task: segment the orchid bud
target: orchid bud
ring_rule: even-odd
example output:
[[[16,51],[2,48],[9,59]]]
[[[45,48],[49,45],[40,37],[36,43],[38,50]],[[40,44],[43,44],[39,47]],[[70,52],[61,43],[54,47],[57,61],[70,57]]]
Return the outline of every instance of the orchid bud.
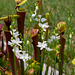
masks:
[[[10,24],[10,29],[12,29],[12,26]]]
[[[72,34],[70,34],[69,37],[72,38]]]
[[[29,44],[29,40],[27,40],[27,44]]]
[[[47,19],[49,15],[49,14],[50,13],[46,13],[45,15]]]
[[[20,46],[21,51],[22,50],[22,46]]]
[[[13,37],[11,37],[11,40],[13,40]]]
[[[68,21],[70,21],[70,17],[68,17]]]
[[[30,22],[32,22],[32,19],[30,17]]]
[[[38,10],[38,6],[36,6],[36,10]]]

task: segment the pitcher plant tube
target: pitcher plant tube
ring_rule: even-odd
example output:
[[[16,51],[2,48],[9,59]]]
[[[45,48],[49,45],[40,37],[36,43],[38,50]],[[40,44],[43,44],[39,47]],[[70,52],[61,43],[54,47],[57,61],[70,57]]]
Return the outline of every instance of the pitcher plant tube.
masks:
[[[4,29],[5,36],[6,38],[6,42],[9,55],[9,58],[12,70],[12,75],[15,75],[14,62],[14,55],[12,51],[12,47],[8,45],[8,41],[10,41],[11,37],[11,35],[9,31],[10,31],[10,27],[12,20],[12,19],[20,17],[17,15],[10,15],[5,17],[0,18],[0,20],[4,21],[6,25],[3,29]]]
[[[41,53],[40,48],[37,47],[38,42],[40,41],[38,36],[39,30],[37,29],[33,29],[29,31],[29,33],[31,36],[31,37],[33,40],[32,45],[33,43],[34,51],[34,57],[36,61],[40,62],[40,55]]]
[[[63,22],[59,22],[57,25],[57,27],[59,31],[60,38],[59,42],[61,46],[60,45],[59,58],[60,58],[59,61],[59,75],[62,75],[63,73],[63,67],[64,55],[65,43],[66,40],[64,36],[64,33],[67,28],[66,27],[66,23],[62,21]]]

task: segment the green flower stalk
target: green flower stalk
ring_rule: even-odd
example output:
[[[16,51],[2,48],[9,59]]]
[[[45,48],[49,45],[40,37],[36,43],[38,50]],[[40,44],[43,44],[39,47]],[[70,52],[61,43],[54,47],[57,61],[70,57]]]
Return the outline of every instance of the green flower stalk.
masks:
[[[59,42],[61,46],[60,45],[59,57],[60,57],[59,62],[59,75],[62,75],[63,73],[63,66],[64,54],[65,41],[65,40],[64,36],[63,36],[66,29],[66,23],[64,22],[59,22],[57,25],[57,27],[59,30],[60,39]]]
[[[49,26],[50,24],[50,20],[49,13],[47,13],[45,14],[48,24]],[[47,42],[48,38],[48,30],[49,28],[46,29],[46,34],[45,39]]]
[[[38,0],[38,5],[39,7],[38,14],[41,14],[42,16],[43,12],[42,0]]]

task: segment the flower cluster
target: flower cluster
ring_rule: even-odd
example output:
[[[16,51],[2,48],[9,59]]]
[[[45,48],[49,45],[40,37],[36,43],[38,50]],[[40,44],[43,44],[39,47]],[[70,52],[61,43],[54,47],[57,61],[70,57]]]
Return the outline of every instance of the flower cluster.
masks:
[[[50,27],[49,26],[47,22],[45,23],[44,23],[46,20],[46,18],[42,18],[41,16],[43,15],[38,15],[38,18],[35,18],[35,22],[36,21],[40,22],[38,23],[39,27],[40,27],[44,30],[42,31],[46,31],[46,28]],[[36,8],[34,12],[36,13],[32,14],[32,18],[34,18],[37,14],[38,6],[36,6]]]
[[[38,23],[39,27],[40,27],[44,30],[42,31],[46,31],[46,28],[50,27],[49,26],[47,22],[46,23],[42,23],[46,21],[46,19],[45,18],[41,18],[41,15],[38,15],[38,18],[35,18],[35,22],[36,21],[40,22]]]
[[[60,35],[59,37],[57,33],[56,34],[51,36],[49,40],[48,38],[48,42],[50,43],[54,40],[59,40],[60,39]]]
[[[49,49],[51,48],[47,47],[47,42],[51,43],[55,38],[56,40],[60,39],[60,36],[56,36],[58,35],[56,32],[55,37],[53,34],[50,38],[50,39],[47,40],[49,41],[43,41],[43,43],[39,42],[38,43],[37,47],[40,47],[40,50],[45,49],[48,51],[52,51],[54,49]]]
[[[11,36],[12,34],[11,41],[8,41],[8,45],[10,45],[13,49],[12,50],[15,54],[18,59],[22,59],[25,63],[25,60],[28,60],[30,58],[26,52],[27,51],[23,51],[20,49],[22,42],[23,41],[20,41],[19,37],[19,33],[20,32],[16,31],[16,29],[13,29],[11,32],[10,30]]]
[[[32,13],[32,18],[36,16],[38,8],[38,6],[36,6],[34,13],[33,15]]]

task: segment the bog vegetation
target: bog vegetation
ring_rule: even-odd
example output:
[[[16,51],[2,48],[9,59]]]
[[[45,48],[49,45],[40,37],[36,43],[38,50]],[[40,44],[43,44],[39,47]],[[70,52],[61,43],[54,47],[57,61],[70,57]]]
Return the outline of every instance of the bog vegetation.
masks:
[[[45,0],[31,0],[33,1],[27,0],[0,0],[0,75],[75,75],[75,33],[75,29],[74,25],[75,25],[74,19],[75,15],[74,12],[75,6],[75,1],[73,0],[62,0],[64,1],[58,0],[49,0],[51,1]]]

